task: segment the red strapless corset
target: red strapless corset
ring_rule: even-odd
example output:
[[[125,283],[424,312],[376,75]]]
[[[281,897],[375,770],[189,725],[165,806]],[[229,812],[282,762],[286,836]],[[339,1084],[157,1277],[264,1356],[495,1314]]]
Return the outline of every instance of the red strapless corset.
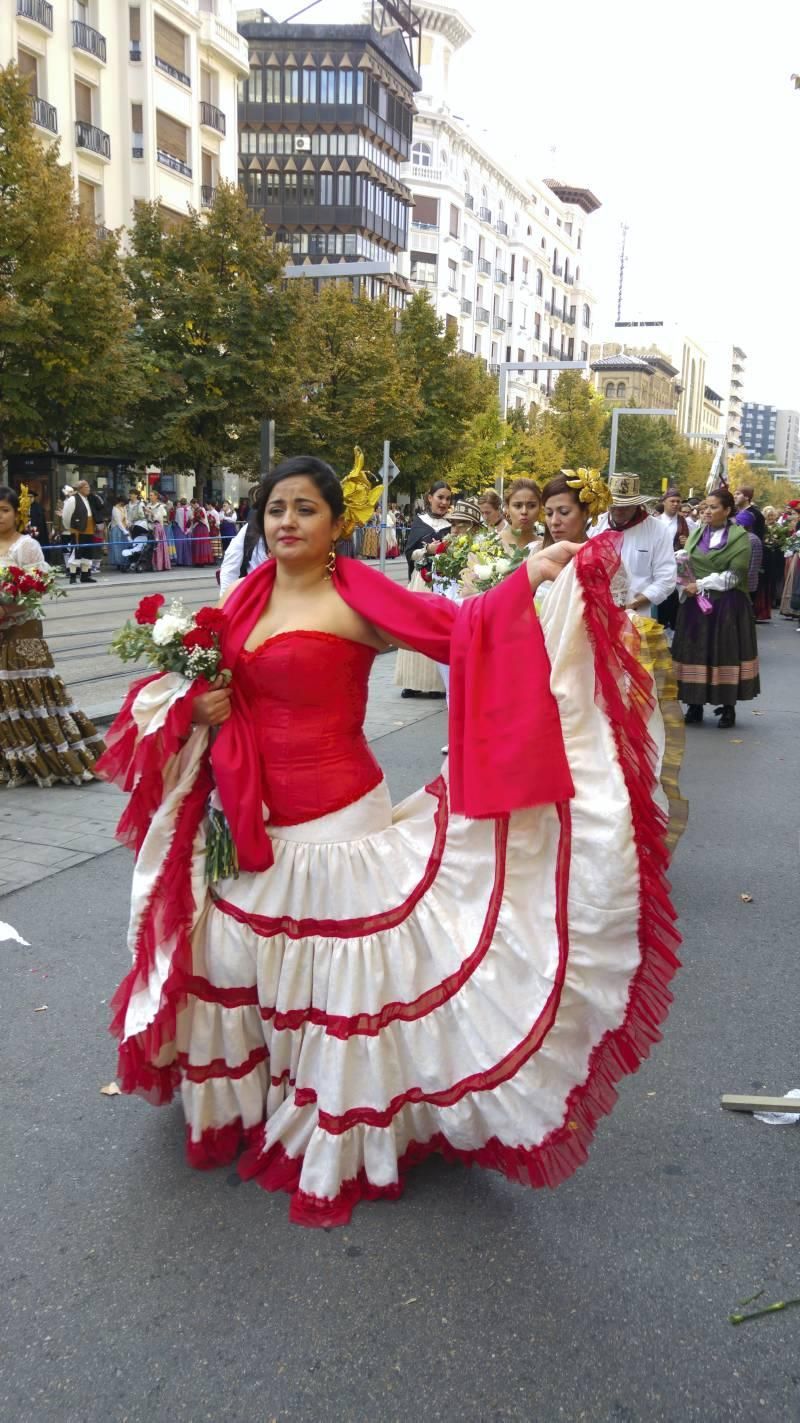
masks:
[[[374,788],[383,775],[364,737],[363,726],[367,706],[368,678],[376,652],[370,647],[332,634],[310,631],[292,631],[272,637],[251,652],[242,652],[235,677],[251,718],[258,748],[263,799],[269,809],[270,825],[294,825],[342,809]]]

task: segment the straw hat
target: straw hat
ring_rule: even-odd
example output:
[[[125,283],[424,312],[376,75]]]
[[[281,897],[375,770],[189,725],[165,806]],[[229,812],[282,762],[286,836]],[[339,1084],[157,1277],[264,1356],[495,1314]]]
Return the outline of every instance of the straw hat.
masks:
[[[472,500],[463,499],[455,501],[449,512],[448,519],[451,524],[459,522],[470,523],[477,525],[482,524],[482,516],[478,504]]]
[[[654,496],[648,496],[640,493],[640,477],[633,473],[621,473],[610,476],[607,481],[610,494],[612,507],[627,507],[645,505],[656,502]]]

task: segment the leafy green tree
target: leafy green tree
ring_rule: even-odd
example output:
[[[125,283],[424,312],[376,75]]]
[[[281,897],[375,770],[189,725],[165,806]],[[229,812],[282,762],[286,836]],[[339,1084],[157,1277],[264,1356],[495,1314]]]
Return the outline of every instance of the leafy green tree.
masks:
[[[354,445],[362,447],[367,467],[375,472],[381,466],[384,439],[390,439],[394,453],[412,433],[422,407],[417,380],[401,361],[393,312],[386,302],[353,296],[351,283],[326,281],[318,295],[302,280],[290,284],[299,288],[291,349],[304,395],[287,427],[277,431],[282,455],[311,453],[327,460],[342,474],[351,467]]]
[[[58,161],[57,145],[42,146],[31,123],[29,92],[12,64],[0,70],[0,413],[0,454],[27,448],[67,451],[83,448],[119,448],[126,438],[128,409],[139,388],[140,378],[131,337],[132,319],[115,237],[101,239],[93,225],[82,219],[75,204],[70,170]]]
[[[393,440],[393,455],[400,467],[403,486],[427,487],[458,459],[471,419],[497,404],[497,384],[480,360],[458,350],[458,337],[455,328],[448,330],[444,321],[438,317],[426,293],[420,292],[411,299],[400,315],[398,333],[399,356],[406,378],[418,387],[421,405],[418,416],[408,434],[402,439]]]
[[[686,476],[690,465],[691,453],[689,443],[675,432],[673,420],[663,417],[637,416],[620,416],[615,467],[618,472],[627,471],[640,475],[642,492],[649,494],[661,494],[663,479],[682,488],[686,488]]]
[[[494,485],[498,479],[507,479],[511,473],[513,464],[513,439],[515,434],[501,416],[495,399],[490,407],[473,416],[467,427],[459,456],[448,469],[445,476],[457,492],[475,494]]]
[[[565,465],[570,468],[589,467],[603,469],[607,463],[607,453],[603,443],[603,436],[608,420],[608,411],[602,398],[584,378],[579,371],[563,371],[558,376],[548,410],[542,415],[542,428],[548,430],[563,447]]]
[[[555,424],[533,406],[528,414],[518,410],[511,411],[508,417],[511,464],[510,473],[519,476],[527,474],[541,484],[547,483],[565,464],[565,449]]]
[[[222,184],[207,217],[192,212],[183,222],[167,228],[157,203],[138,208],[131,233],[131,252],[126,264],[136,316],[141,359],[148,375],[147,388],[136,410],[136,440],[142,455],[162,463],[194,468],[201,480],[212,465],[224,464],[234,469],[257,470],[260,422],[264,417],[274,417],[280,429],[297,399],[296,364],[292,359],[291,334],[296,302],[282,280],[285,256],[268,236],[258,216],[248,210],[244,196],[233,186]]]

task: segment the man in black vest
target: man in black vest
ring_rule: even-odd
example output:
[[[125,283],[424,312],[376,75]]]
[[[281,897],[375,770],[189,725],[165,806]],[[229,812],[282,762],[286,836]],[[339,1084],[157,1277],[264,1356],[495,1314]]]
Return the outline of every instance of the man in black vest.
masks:
[[[92,562],[97,553],[96,534],[98,514],[102,515],[103,507],[99,497],[93,494],[87,480],[80,480],[76,487],[75,493],[67,498],[64,503],[62,517],[63,528],[70,533],[73,550],[68,564],[71,584],[76,584],[79,569],[81,583],[93,583],[97,581],[91,574]]]

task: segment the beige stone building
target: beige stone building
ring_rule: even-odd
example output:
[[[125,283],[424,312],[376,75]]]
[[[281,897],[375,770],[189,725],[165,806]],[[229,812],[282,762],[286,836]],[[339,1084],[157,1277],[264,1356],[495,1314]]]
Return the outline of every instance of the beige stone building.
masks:
[[[607,401],[620,405],[671,410],[677,408],[681,393],[677,368],[659,351],[634,351],[623,348],[618,342],[591,347],[591,369],[594,386]]]

